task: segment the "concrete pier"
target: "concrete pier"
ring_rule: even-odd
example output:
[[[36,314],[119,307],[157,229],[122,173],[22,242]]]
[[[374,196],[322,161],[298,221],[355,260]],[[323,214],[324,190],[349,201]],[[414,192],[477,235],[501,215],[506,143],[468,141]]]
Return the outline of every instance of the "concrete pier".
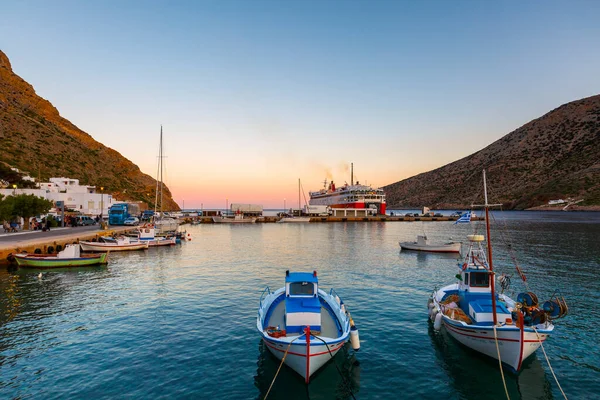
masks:
[[[80,241],[84,241],[96,239],[101,236],[110,236],[114,234],[121,234],[133,230],[133,227],[122,227],[118,226],[103,230],[96,227],[85,227],[53,229],[49,232],[35,232],[37,231],[12,233],[1,235],[0,246],[0,265],[6,265],[10,264],[10,255],[24,252],[33,253],[37,251],[42,254],[52,254],[56,253],[58,249],[63,249],[66,244],[74,244]]]

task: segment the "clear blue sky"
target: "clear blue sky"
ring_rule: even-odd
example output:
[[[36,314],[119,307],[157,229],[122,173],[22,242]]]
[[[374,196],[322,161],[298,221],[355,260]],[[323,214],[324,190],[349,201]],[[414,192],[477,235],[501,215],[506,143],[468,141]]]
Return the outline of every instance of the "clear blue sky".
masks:
[[[356,176],[378,187],[439,167],[483,148],[523,124],[567,102],[600,93],[600,1],[252,1],[1,1],[0,48],[9,56],[15,72],[33,85],[39,95],[51,101],[64,116],[103,144],[114,148],[154,177],[160,124],[164,124],[167,182],[179,204],[185,199],[186,207],[223,207],[225,202],[254,202],[279,207],[284,199],[297,199],[297,179],[301,177],[305,191],[319,189],[324,178],[349,181],[347,165],[354,161]]]

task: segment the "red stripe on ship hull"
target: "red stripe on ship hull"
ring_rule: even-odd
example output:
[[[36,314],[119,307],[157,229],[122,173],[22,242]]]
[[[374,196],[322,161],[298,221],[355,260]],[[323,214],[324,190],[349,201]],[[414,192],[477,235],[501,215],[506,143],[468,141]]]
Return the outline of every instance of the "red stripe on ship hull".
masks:
[[[361,209],[365,208],[365,203],[363,202],[356,202],[354,203],[335,204],[329,206],[332,208],[354,208]]]

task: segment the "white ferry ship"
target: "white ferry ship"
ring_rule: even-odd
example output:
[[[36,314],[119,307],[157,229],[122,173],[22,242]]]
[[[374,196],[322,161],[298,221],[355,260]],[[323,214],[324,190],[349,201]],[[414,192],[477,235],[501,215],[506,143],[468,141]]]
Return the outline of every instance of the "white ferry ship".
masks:
[[[325,187],[319,191],[309,192],[310,198],[309,205],[325,205],[334,208],[350,208],[365,209],[363,208],[373,209],[378,214],[385,214],[386,210],[386,200],[384,190],[379,188],[375,189],[368,185],[361,185],[357,180],[356,184],[346,184],[337,188],[332,180],[327,186],[327,181],[325,181]],[[351,182],[353,182],[353,172],[351,175]]]

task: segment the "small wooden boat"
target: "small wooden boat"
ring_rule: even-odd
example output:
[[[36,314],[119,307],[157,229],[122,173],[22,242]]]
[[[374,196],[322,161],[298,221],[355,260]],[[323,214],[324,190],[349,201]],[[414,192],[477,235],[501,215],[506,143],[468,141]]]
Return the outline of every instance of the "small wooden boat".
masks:
[[[417,242],[398,242],[402,250],[410,250],[431,252],[452,253],[460,253],[461,247],[461,242],[449,242],[441,244],[429,244],[427,236],[421,235],[417,235]]]
[[[257,322],[257,328],[271,353],[299,374],[309,383],[310,377],[334,356],[350,338],[353,347],[357,352],[360,347],[358,333],[350,314],[332,288],[329,294],[318,288],[318,280],[316,270],[312,273],[298,272],[291,273],[286,271],[285,286],[273,292],[267,287],[260,298]]]
[[[148,243],[141,243],[137,241],[132,241],[127,237],[122,237],[115,239],[109,238],[102,241],[95,242],[85,241],[80,241],[80,246],[83,251],[94,252],[119,251],[123,251],[142,250],[148,248]]]
[[[88,266],[102,264],[107,264],[108,252],[97,254],[81,254],[79,245],[67,244],[65,249],[55,255],[21,254],[16,254],[14,257],[19,267],[40,268],[51,268],[74,267]]]
[[[212,217],[213,223],[255,223],[257,219],[256,217],[247,217],[242,214],[236,214],[235,216],[231,217],[222,217],[218,216]]]

